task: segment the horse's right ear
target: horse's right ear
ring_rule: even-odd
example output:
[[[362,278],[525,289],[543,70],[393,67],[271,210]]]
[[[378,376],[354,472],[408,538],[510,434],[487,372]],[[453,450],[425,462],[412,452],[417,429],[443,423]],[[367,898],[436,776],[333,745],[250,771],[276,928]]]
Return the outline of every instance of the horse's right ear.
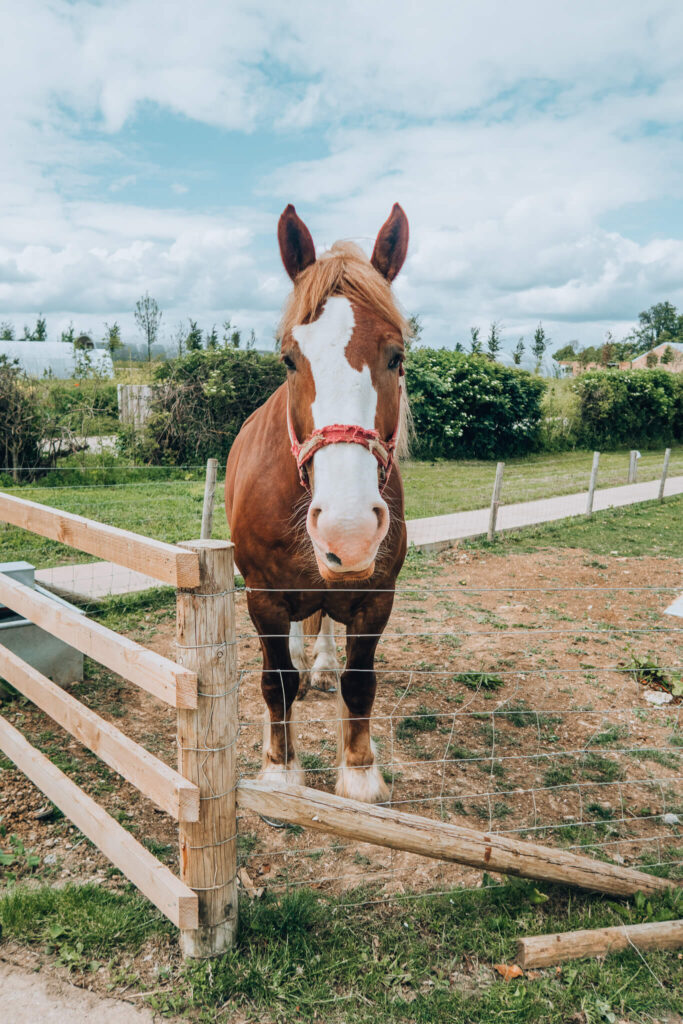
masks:
[[[280,217],[278,225],[278,238],[281,256],[286,270],[293,282],[301,272],[314,262],[316,258],[314,245],[312,237],[304,222],[299,218],[293,205],[289,204],[285,209]]]

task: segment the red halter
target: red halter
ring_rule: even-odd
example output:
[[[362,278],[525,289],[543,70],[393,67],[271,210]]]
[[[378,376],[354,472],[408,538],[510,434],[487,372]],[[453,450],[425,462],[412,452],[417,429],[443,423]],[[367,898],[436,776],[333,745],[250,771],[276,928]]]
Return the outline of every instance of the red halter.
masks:
[[[292,420],[288,398],[287,407],[287,424],[292,453],[296,461],[302,486],[310,491],[310,485],[306,469],[306,465],[318,450],[329,445],[340,443],[350,443],[362,445],[373,454],[380,466],[380,493],[385,489],[391,472],[400,426],[400,414],[391,437],[386,441],[381,438],[378,431],[367,429],[358,425],[331,424],[312,431],[302,442],[298,442]],[[399,409],[400,405],[400,388],[399,390]]]

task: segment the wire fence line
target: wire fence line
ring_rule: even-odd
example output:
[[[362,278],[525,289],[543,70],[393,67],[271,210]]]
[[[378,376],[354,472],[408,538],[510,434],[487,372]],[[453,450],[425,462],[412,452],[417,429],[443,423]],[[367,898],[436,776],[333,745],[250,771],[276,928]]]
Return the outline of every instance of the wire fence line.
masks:
[[[400,629],[391,620],[378,648],[381,659],[372,671],[378,680],[377,700],[369,721],[376,752],[374,762],[389,789],[388,806],[499,834],[526,838],[655,871],[683,871],[683,801],[681,797],[683,741],[681,698],[661,687],[660,677],[674,684],[683,676],[679,626],[659,618],[668,595],[681,592],[679,584],[610,583],[594,586],[571,583],[548,586],[445,586],[437,579],[397,587]],[[369,887],[365,904],[437,892],[468,891],[473,870],[450,864],[422,866],[416,856],[345,841],[323,842],[293,826],[278,829],[247,814],[239,823],[244,837],[239,862],[259,884],[275,891],[306,885],[337,890]],[[347,715],[335,705],[339,694],[308,691],[289,730],[309,785],[333,790],[338,760],[337,735]],[[238,586],[240,665],[240,752],[243,777],[259,774],[262,720],[260,641],[285,634],[254,634],[243,602],[249,591]],[[442,607],[440,629],[421,621],[439,611],[439,596],[456,593],[488,603],[506,594],[524,595],[530,620],[522,626],[469,629],[461,607]],[[573,616],[584,615],[592,595],[619,598],[614,610],[596,606],[591,619],[558,628],[543,621],[557,603],[572,598]],[[592,663],[571,664],[565,652],[575,644],[589,646]],[[660,691],[667,702],[661,706],[648,703],[647,694]],[[337,690],[347,665],[338,647]],[[637,657],[646,653],[653,659],[648,669]],[[623,638],[629,638],[634,649],[625,651]],[[486,651],[469,649],[485,640]],[[337,626],[336,645],[345,639]],[[273,590],[274,598],[293,590]],[[263,594],[270,588],[249,588]]]

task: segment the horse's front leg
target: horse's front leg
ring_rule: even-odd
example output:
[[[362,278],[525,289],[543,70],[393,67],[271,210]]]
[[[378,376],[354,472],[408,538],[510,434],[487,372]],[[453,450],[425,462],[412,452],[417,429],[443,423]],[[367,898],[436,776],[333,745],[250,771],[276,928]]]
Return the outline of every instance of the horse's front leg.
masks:
[[[250,605],[250,614],[259,634],[263,657],[263,668],[261,684],[262,694],[267,706],[264,718],[263,752],[261,778],[277,776],[279,781],[305,786],[305,773],[298,761],[294,742],[293,705],[299,685],[299,673],[292,663],[289,648],[290,621],[286,611],[263,611]]]
[[[389,799],[389,790],[375,761],[375,751],[370,732],[370,718],[376,690],[376,678],[374,670],[374,656],[379,639],[389,617],[391,602],[383,601],[374,614],[360,613],[347,630],[347,665],[342,677],[338,695],[339,732],[338,737],[338,777],[335,791],[338,795],[365,802],[381,802]]]

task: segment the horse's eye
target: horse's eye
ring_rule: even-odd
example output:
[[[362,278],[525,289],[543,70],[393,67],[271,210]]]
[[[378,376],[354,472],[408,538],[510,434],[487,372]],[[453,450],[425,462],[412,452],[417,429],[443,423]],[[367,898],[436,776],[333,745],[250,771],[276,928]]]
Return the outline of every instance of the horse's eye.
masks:
[[[400,354],[395,354],[391,359],[388,364],[388,369],[393,370],[398,368],[401,364],[403,360],[403,356]]]
[[[293,360],[288,355],[284,355],[282,360],[287,369],[292,371],[296,371],[296,366]]]

